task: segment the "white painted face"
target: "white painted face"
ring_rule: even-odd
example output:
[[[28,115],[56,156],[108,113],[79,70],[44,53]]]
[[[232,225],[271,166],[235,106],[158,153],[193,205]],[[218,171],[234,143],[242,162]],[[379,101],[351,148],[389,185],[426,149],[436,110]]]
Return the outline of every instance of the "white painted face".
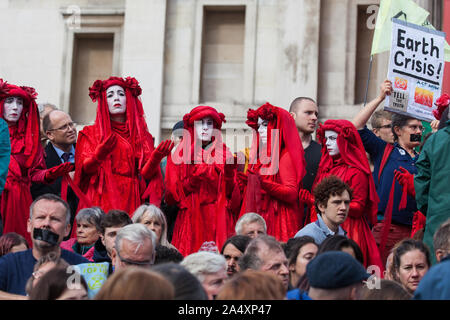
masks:
[[[122,87],[117,85],[113,85],[107,89],[106,94],[109,111],[112,115],[122,114],[126,112],[126,96],[125,91]]]
[[[18,121],[21,115],[23,108],[23,100],[21,97],[13,96],[14,97],[9,97],[5,99],[4,104],[3,117],[6,121],[14,123]]]
[[[266,120],[261,119],[263,118],[258,117],[258,131],[260,138],[260,142],[264,145],[268,144],[267,143],[267,139],[268,121]]]
[[[339,148],[337,142],[337,138],[338,134],[335,131],[327,130],[325,132],[326,145],[328,152],[330,156],[338,155],[340,153]]]
[[[211,141],[213,131],[214,127],[214,123],[212,117],[209,117],[209,116],[204,118],[200,121],[195,121],[194,124],[194,128],[196,132],[198,138],[202,141]]]

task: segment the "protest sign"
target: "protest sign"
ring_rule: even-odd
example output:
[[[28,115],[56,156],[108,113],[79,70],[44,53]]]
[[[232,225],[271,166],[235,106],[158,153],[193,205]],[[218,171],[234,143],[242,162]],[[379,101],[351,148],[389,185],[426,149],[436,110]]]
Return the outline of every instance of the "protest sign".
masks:
[[[409,23],[396,19],[392,19],[392,42],[388,75],[388,79],[392,81],[393,87],[393,93],[385,99],[385,110],[410,116],[421,120],[430,121],[435,120],[432,111],[437,107],[433,104],[440,96],[443,76],[444,74],[444,55],[445,33]]]

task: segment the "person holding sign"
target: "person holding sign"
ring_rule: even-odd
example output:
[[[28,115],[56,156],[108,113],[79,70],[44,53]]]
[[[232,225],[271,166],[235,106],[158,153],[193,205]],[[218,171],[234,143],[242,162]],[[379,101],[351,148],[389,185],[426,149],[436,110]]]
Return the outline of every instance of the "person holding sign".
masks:
[[[377,192],[380,199],[377,218],[378,222],[372,229],[376,241],[379,246],[382,259],[384,264],[391,248],[398,242],[404,238],[410,237],[414,213],[417,209],[415,198],[407,194],[407,190],[394,178],[395,170],[399,171],[405,169],[412,174],[418,173],[415,165],[418,155],[414,149],[420,144],[423,128],[421,121],[415,118],[395,113],[392,118],[392,130],[395,141],[393,145],[387,143],[378,137],[366,127],[367,121],[387,95],[392,94],[392,81],[386,80],[381,84],[379,96],[367,104],[355,117],[352,122],[358,130],[365,149],[369,154],[374,163],[373,175]]]

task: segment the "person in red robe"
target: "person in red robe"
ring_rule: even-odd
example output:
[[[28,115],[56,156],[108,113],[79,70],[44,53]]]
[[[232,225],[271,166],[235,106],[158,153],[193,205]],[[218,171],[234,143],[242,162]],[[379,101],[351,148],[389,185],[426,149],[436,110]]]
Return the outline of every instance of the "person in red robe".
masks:
[[[65,163],[50,169],[46,168],[44,156],[44,151],[40,142],[39,119],[38,109],[35,101],[37,94],[33,88],[9,84],[0,79],[0,115],[8,124],[11,146],[11,153],[5,187],[1,196],[1,210],[4,233],[15,232],[25,237],[30,246],[32,245],[30,234],[27,230],[27,222],[29,218],[29,208],[32,202],[30,187],[32,182],[49,184],[59,177],[73,170],[73,164]]]
[[[267,234],[273,236],[279,241],[284,242],[293,237],[303,224],[303,207],[299,202],[298,194],[302,184],[306,166],[302,144],[293,117],[285,110],[267,103],[255,110],[249,109],[246,123],[254,129],[249,161],[249,167],[246,175],[239,174],[240,183],[243,193],[243,199],[240,216],[250,212],[258,213],[265,219],[267,226]]]
[[[219,248],[233,232],[233,219],[229,204],[235,184],[236,168],[236,162],[234,157],[223,142],[220,130],[225,120],[224,114],[209,106],[197,106],[183,117],[184,127],[183,138],[174,153],[168,156],[165,179],[166,183],[166,190],[165,199],[168,204],[176,204],[180,208],[175,222],[172,240],[172,244],[185,256],[197,251],[205,241],[214,241]]]
[[[125,79],[118,77],[111,77],[106,80],[96,80],[90,90],[89,95],[94,102],[98,101],[97,113],[95,123],[85,127],[79,132],[75,155],[75,162],[77,166],[75,172],[75,183],[86,196],[90,204],[80,202],[78,209],[89,206],[98,206],[106,212],[112,209],[117,209],[125,211],[131,216],[142,203],[146,201],[159,207],[162,199],[162,176],[159,166],[161,159],[166,156],[174,145],[169,141],[163,141],[155,150],[153,137],[149,132],[145,121],[143,108],[140,99],[141,89],[137,80],[131,77]]]
[[[322,156],[315,183],[316,186],[323,178],[333,175],[341,179],[349,185],[353,190],[353,198],[350,204],[348,216],[342,226],[347,233],[347,237],[355,241],[359,246],[363,253],[365,266],[375,265],[379,267],[381,273],[384,269],[378,248],[368,223],[375,224],[377,216],[377,208],[379,200],[366,154],[360,137],[355,127],[350,121],[344,120],[327,120],[319,129],[317,132],[318,139],[322,145]],[[317,216],[311,218],[311,221],[315,221]]]

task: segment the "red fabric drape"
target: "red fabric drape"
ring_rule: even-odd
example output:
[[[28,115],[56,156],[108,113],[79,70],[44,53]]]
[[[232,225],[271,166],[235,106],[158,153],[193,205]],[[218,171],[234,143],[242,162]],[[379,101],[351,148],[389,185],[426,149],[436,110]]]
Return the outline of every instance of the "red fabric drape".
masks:
[[[379,266],[380,270],[384,270],[379,251],[367,221],[375,225],[376,221],[377,208],[379,200],[366,154],[360,137],[356,129],[351,122],[344,120],[327,120],[319,129],[317,133],[318,138],[322,146],[322,156],[318,171],[314,185],[317,185],[322,179],[331,175],[337,176],[349,185],[353,190],[353,198],[350,205],[349,214],[342,226],[347,232],[347,236],[358,244],[363,253],[365,266],[374,265]],[[336,156],[330,156],[327,150],[324,134],[328,130],[338,133],[337,142],[340,153]],[[311,221],[314,221],[316,217],[312,217]]]
[[[107,80],[96,80],[90,90],[89,96],[97,103],[97,113],[95,123],[90,126],[86,126],[79,134],[75,157],[76,166],[75,175],[75,182],[86,195],[94,206],[99,206],[107,212],[111,209],[118,209],[126,211],[131,217],[136,208],[147,199],[142,197],[148,197],[150,203],[160,206],[162,195],[162,175],[159,170],[149,182],[153,189],[145,191],[147,185],[139,173],[154,150],[154,140],[148,130],[140,97],[141,89],[136,79],[129,77],[125,79],[117,77],[111,77]],[[106,90],[113,85],[121,86],[125,90],[126,98],[126,123],[121,123],[111,120],[106,95]],[[82,163],[93,155],[97,146],[111,134],[117,135],[117,143],[110,155],[99,165],[98,170],[95,174],[88,174],[83,171]],[[85,206],[84,202],[79,205],[78,210]]]
[[[21,234],[32,246],[30,235],[27,230],[27,222],[29,218],[29,208],[32,202],[30,187],[32,182],[41,183],[45,183],[44,179],[46,167],[44,157],[44,152],[40,143],[39,136],[39,123],[38,109],[35,100],[37,94],[33,88],[8,84],[0,78],[0,115],[3,119],[3,114],[4,102],[7,97],[21,97],[23,100],[23,109],[19,119],[15,124],[10,124],[9,128],[11,144],[11,155],[5,187],[1,196],[1,210],[3,225],[3,233],[14,232]]]
[[[234,183],[234,174],[228,178],[225,174],[225,164],[227,159],[233,156],[223,142],[220,132],[213,136],[210,144],[203,149],[200,145],[201,141],[197,139],[193,123],[210,116],[214,122],[214,128],[220,130],[225,119],[224,115],[213,108],[208,106],[198,106],[183,117],[185,131],[181,142],[178,146],[173,155],[169,156],[166,169],[166,193],[165,198],[168,203],[176,203],[180,209],[175,223],[172,244],[185,256],[197,251],[205,241],[215,241],[219,249],[224,242],[231,234],[233,220],[231,210],[229,210],[229,198],[226,193],[229,185]]]
[[[298,192],[301,187],[302,181],[305,174],[306,163],[304,157],[304,152],[298,132],[293,117],[285,110],[267,103],[255,110],[249,109],[247,116],[247,124],[254,129],[252,145],[250,152],[248,181],[243,193],[243,203],[241,209],[240,216],[252,211],[259,214],[265,219],[267,226],[267,233],[284,242],[293,236],[302,227],[303,213],[303,207],[298,200]],[[258,122],[258,117],[268,121],[267,134],[267,148],[262,149],[259,143]]]

